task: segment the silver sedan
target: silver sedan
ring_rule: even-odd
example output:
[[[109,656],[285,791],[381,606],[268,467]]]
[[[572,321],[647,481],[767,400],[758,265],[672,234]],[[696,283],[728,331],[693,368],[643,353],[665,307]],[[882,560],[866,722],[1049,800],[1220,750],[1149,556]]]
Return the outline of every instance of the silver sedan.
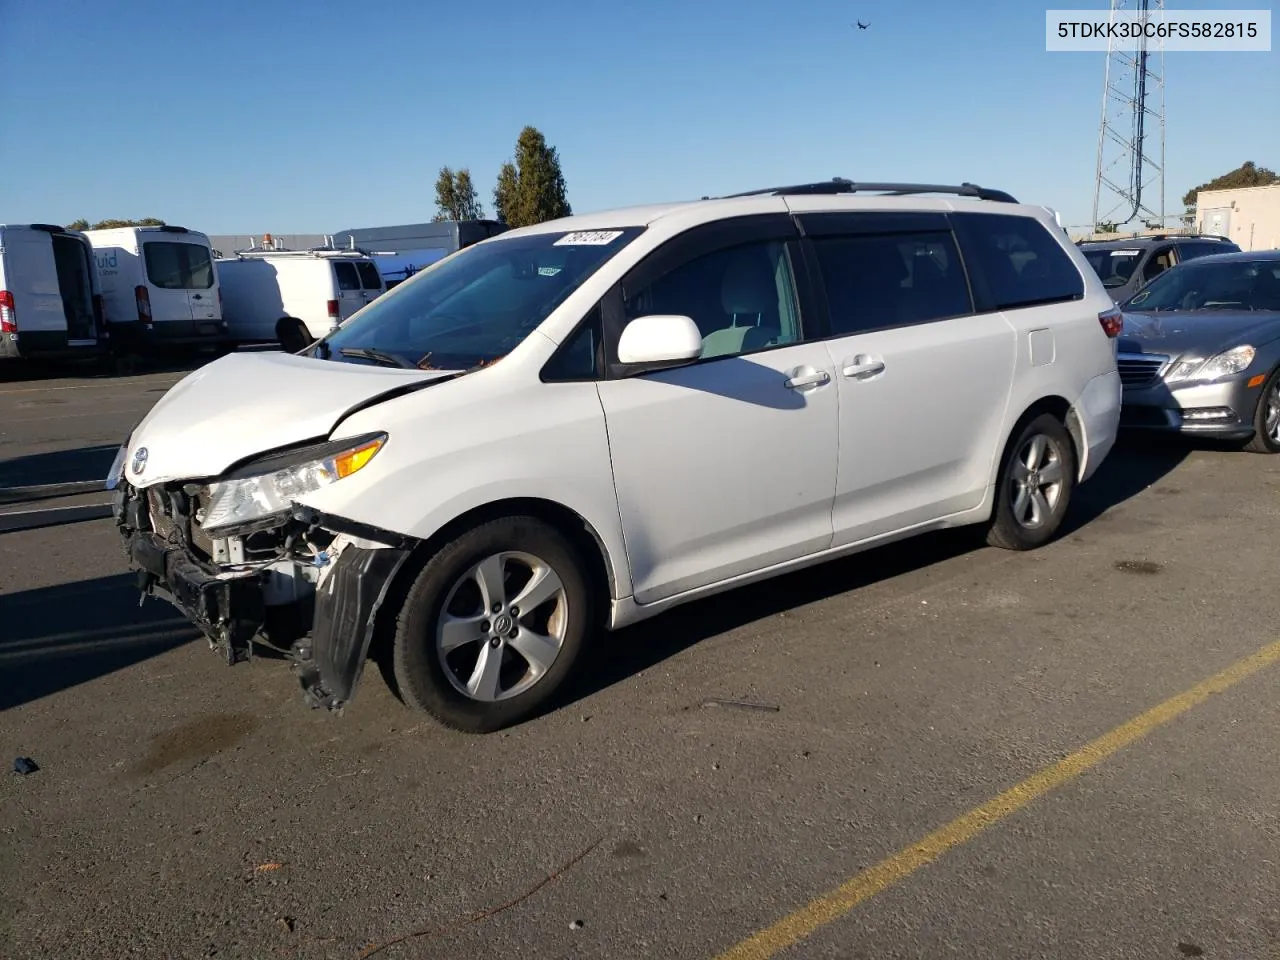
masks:
[[[1180,264],[1157,277],[1122,305],[1124,324],[1117,346],[1117,361],[1124,388],[1121,425],[1244,441],[1252,451],[1280,453],[1280,250],[1215,255]]]

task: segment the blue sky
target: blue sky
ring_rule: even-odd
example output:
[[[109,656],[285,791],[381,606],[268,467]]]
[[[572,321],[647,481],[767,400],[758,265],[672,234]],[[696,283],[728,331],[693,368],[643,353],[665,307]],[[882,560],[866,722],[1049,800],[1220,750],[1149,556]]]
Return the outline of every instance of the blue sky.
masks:
[[[153,216],[211,233],[319,232],[430,219],[439,166],[470,167],[488,212],[492,183],[523,125],[534,124],[558,150],[576,212],[831,177],[983,183],[1059,209],[1069,225],[1090,219],[1105,54],[1044,52],[1045,4],[1006,0],[964,4],[951,0],[788,0],[575,0],[476,0],[464,4],[382,0],[361,4],[323,0],[231,0],[194,4],[164,0],[0,0],[3,71],[0,86],[0,223]],[[1280,169],[1280,52],[1266,53],[1168,53],[1167,58],[1167,210],[1176,213],[1184,190],[1249,160]],[[1173,9],[1267,8],[1262,0],[1196,0]],[[1105,0],[1047,5],[1106,8]]]

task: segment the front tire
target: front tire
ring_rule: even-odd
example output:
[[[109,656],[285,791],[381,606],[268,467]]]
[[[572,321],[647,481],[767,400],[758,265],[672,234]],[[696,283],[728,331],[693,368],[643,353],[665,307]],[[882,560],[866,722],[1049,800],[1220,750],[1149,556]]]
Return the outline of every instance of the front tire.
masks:
[[[1076,483],[1076,455],[1071,437],[1063,423],[1052,414],[1039,414],[1025,424],[1011,440],[1006,450],[996,489],[992,522],[987,535],[989,545],[1012,550],[1030,550],[1041,546],[1053,538],[1065,517]]]
[[[1280,367],[1271,373],[1263,386],[1254,415],[1254,435],[1245,446],[1246,450],[1257,453],[1272,454],[1280,453]]]
[[[408,706],[431,715],[446,726],[469,733],[488,733],[524,720],[544,705],[570,675],[593,623],[592,597],[580,558],[570,542],[552,526],[534,517],[506,517],[479,525],[445,546],[426,563],[409,590],[397,620],[393,644],[393,672],[400,696]]]

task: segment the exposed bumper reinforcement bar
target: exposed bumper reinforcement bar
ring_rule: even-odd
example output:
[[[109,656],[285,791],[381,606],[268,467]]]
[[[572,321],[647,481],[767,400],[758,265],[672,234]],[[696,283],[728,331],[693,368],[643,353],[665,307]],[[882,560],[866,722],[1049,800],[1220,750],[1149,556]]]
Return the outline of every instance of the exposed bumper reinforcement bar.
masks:
[[[261,582],[257,572],[219,576],[211,574],[192,560],[182,551],[152,533],[136,531],[129,544],[130,556],[138,571],[138,587],[145,593],[161,592],[206,634],[213,646],[221,651],[228,664],[250,659],[252,639],[262,625],[265,611]]]

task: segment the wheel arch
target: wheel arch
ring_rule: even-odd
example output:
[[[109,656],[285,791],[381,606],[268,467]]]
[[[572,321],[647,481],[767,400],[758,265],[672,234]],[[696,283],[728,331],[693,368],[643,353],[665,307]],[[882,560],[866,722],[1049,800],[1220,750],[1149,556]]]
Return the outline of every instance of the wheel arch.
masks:
[[[467,509],[416,543],[388,589],[386,600],[376,616],[374,648],[384,649],[399,610],[412,584],[431,556],[468,529],[499,518],[513,516],[531,516],[546,522],[567,538],[581,559],[593,594],[601,601],[596,608],[597,626],[607,624],[610,602],[617,597],[617,583],[607,546],[595,527],[579,513],[561,503],[540,497],[509,497],[492,501]]]
[[[1001,472],[1008,455],[1010,446],[1026,424],[1039,415],[1047,413],[1052,415],[1063,423],[1071,439],[1078,473],[1082,468],[1084,452],[1087,448],[1083,427],[1073,407],[1067,399],[1057,394],[1047,394],[1031,402],[1010,425],[991,472],[992,485],[999,485]]]

